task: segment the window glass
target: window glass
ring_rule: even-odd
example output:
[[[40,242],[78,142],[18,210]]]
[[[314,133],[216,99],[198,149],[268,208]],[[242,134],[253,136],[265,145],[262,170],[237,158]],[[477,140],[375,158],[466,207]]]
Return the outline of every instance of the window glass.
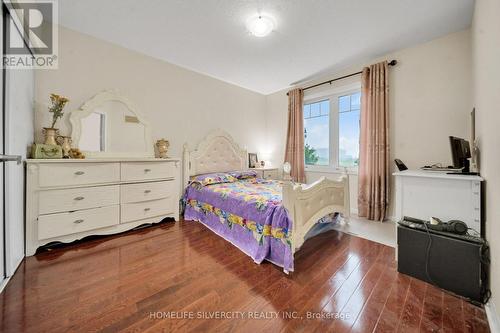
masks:
[[[304,105],[303,111],[304,115],[305,118],[310,117],[310,106],[311,105],[308,104]]]
[[[326,166],[330,164],[329,147],[330,147],[329,142],[330,123],[329,114],[329,100],[326,100],[304,105],[304,110],[312,110],[309,112],[304,112],[304,126],[305,148],[305,163],[308,165],[319,165]]]
[[[359,110],[360,108],[360,100],[361,94],[359,91],[358,93],[352,94],[351,97],[351,110]]]
[[[360,124],[360,92],[345,96],[339,97],[339,156],[339,167],[353,167],[359,165],[359,146]],[[346,105],[347,96],[349,99],[350,103]]]
[[[345,95],[347,96],[343,96],[339,97],[338,103],[339,107],[339,112],[349,111],[351,107],[350,106],[350,95]]]

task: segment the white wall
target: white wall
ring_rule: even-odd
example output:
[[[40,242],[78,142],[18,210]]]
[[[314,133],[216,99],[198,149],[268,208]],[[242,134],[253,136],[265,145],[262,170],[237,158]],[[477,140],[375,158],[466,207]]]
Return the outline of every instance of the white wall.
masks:
[[[132,100],[152,125],[153,139],[165,138],[171,141],[170,156],[181,156],[183,142],[188,142],[192,148],[211,130],[217,128],[226,129],[239,144],[246,145],[250,152],[261,151],[265,145],[265,96],[221,81],[115,45],[60,26],[59,35],[59,70],[39,70],[36,74],[36,110],[35,133],[38,141],[42,140],[41,128],[50,124],[50,116],[47,110],[50,93],[57,93],[68,97],[70,101],[65,109],[66,113],[79,107],[84,102],[97,93],[106,89],[117,89]],[[63,134],[69,134],[70,128],[68,117],[65,116],[63,123],[57,125]]]
[[[497,308],[497,313],[500,318],[500,266],[500,143],[500,19],[500,2],[496,0],[478,0],[475,4],[475,10],[472,27],[474,88],[474,102],[476,109],[476,135],[479,142],[480,152],[480,171],[486,182],[485,194],[486,206],[486,237],[490,244],[491,250],[491,274],[490,279],[493,298]]]
[[[391,159],[398,158],[404,161],[409,168],[417,168],[423,165],[441,162],[445,165],[451,164],[451,155],[448,140],[449,135],[469,138],[469,116],[472,106],[472,94],[471,49],[470,30],[456,33],[419,45],[388,54],[364,64],[358,65],[305,84],[304,86],[361,70],[363,66],[383,60],[398,59],[397,67],[390,67]],[[267,96],[267,122],[268,140],[273,164],[279,165],[283,162],[287,125],[287,97],[285,90]],[[337,84],[347,84],[359,79],[351,78]],[[323,86],[307,92],[316,94],[320,89],[329,89]],[[308,181],[315,179],[317,174],[307,173]],[[351,200],[356,211],[357,196]],[[351,175],[351,184],[357,183],[356,177]],[[357,192],[357,187],[352,189]]]

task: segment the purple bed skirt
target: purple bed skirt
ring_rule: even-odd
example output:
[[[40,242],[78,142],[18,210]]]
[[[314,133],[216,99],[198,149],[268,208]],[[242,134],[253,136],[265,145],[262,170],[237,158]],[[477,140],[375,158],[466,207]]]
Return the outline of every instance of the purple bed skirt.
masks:
[[[256,240],[253,232],[245,227],[236,224],[229,228],[227,224],[221,223],[220,219],[217,215],[210,213],[205,213],[187,205],[185,209],[184,216],[185,220],[190,220],[197,221],[203,224],[218,235],[231,243],[254,260],[254,262],[260,264],[262,261],[267,260],[281,267],[290,272],[294,270],[293,257],[290,246],[280,239],[271,237],[264,237],[259,241]]]

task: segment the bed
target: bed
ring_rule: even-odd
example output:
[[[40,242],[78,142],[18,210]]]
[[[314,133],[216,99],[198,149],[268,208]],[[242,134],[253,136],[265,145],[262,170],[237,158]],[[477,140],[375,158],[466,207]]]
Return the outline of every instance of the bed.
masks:
[[[304,242],[308,233],[318,221],[333,213],[339,213],[343,219],[348,220],[350,210],[348,177],[344,174],[336,180],[322,178],[309,185],[295,183],[288,181],[266,180],[252,177],[247,167],[247,152],[239,147],[228,133],[222,130],[216,130],[204,138],[195,149],[190,150],[188,144],[184,145],[183,157],[184,211],[184,219],[199,221],[211,230],[231,243],[248,255],[257,263],[267,260],[283,268],[284,272],[288,273],[294,270],[293,258]]]

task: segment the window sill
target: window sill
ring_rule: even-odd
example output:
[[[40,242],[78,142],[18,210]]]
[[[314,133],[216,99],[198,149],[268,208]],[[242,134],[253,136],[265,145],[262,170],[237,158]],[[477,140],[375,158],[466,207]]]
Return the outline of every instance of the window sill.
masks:
[[[343,168],[318,167],[310,166],[305,168],[305,172],[308,173],[308,172],[313,173],[337,174],[342,174],[346,173],[349,175],[358,175],[358,169],[356,168],[348,168],[345,172]]]

